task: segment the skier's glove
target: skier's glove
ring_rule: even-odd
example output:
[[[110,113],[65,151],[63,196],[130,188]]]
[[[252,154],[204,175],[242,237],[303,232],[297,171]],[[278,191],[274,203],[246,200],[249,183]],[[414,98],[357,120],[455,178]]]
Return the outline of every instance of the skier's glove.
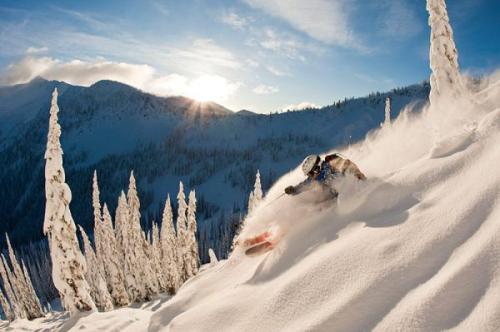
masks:
[[[289,195],[292,195],[296,193],[296,191],[295,187],[291,186],[289,186],[285,188],[285,193]]]

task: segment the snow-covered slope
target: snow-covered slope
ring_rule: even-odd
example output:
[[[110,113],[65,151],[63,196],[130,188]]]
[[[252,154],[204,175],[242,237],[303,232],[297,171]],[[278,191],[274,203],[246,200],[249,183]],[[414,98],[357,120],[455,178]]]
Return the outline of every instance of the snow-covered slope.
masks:
[[[277,229],[284,234],[278,246],[267,254],[252,258],[244,255],[238,246],[229,259],[205,270],[184,284],[177,295],[168,301],[158,301],[140,309],[125,309],[68,320],[39,320],[40,324],[15,322],[10,327],[32,329],[28,325],[78,330],[112,329],[118,325],[122,331],[437,331],[447,330],[468,331],[498,331],[500,327],[500,191],[500,176],[497,170],[500,159],[500,104],[497,80],[475,95],[475,102],[466,106],[457,101],[444,101],[437,107],[427,107],[420,113],[405,111],[391,126],[370,134],[363,142],[342,151],[362,168],[368,177],[366,183],[347,178],[339,184],[340,200],[336,206],[315,203],[314,191],[273,201],[285,187],[303,179],[299,168],[282,177],[272,188],[264,201],[246,221],[241,237],[251,236],[269,228]],[[457,111],[467,120],[461,123],[449,121]]]
[[[365,184],[347,180],[340,186],[341,198],[337,207],[315,205],[313,194],[295,197],[287,197],[265,206],[281,193],[285,186],[301,180],[300,169],[285,176],[273,187],[266,200],[247,222],[241,237],[250,236],[270,227],[278,228],[286,234],[277,248],[268,254],[255,258],[245,257],[238,248],[229,260],[189,281],[170,302],[152,316],[148,327],[153,331],[369,331],[439,331],[443,330],[478,331],[498,331],[500,327],[500,196],[500,176],[497,171],[500,158],[500,102],[487,97],[468,109],[449,101],[449,108],[431,108],[410,120],[404,113],[393,126],[370,136],[364,142],[345,151],[366,173],[369,179]],[[458,108],[469,120],[465,123],[433,133],[443,119],[451,119]]]

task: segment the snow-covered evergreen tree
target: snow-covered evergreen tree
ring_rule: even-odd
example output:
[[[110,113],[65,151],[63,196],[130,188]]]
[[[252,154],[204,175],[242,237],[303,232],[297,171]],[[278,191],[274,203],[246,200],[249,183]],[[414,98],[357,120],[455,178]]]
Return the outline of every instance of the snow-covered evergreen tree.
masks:
[[[170,198],[168,194],[163,213],[160,235],[161,251],[161,261],[163,273],[166,279],[166,287],[170,294],[175,294],[180,284],[180,280],[178,264],[178,245],[175,228],[173,222],[173,215]]]
[[[260,171],[258,170],[257,170],[255,183],[254,186],[254,202],[255,206],[262,201],[263,197],[263,193],[261,185]]]
[[[218,262],[217,256],[212,248],[209,248],[208,253],[210,261],[209,262],[210,266],[213,266],[217,264]]]
[[[52,275],[54,284],[59,293],[63,307],[71,313],[82,311],[95,310],[95,305],[90,295],[90,288],[85,278],[86,265],[85,260],[79,248],[76,232],[76,227],[72,217],[69,205],[72,197],[70,188],[65,182],[65,173],[63,167],[63,153],[60,142],[61,129],[58,122],[57,88],[53,93],[50,114],[47,148],[45,155],[46,162],[45,173],[46,205],[44,223],[44,233],[48,238],[52,262]]]
[[[391,98],[389,97],[387,97],[385,103],[385,117],[384,126],[387,127],[391,126]]]
[[[95,252],[86,233],[81,226],[79,227],[83,240],[85,257],[87,265],[86,278],[91,288],[91,295],[97,308],[101,311],[109,311],[113,309],[112,298],[108,291],[105,279],[100,270]]]
[[[187,217],[187,205],[185,200],[184,187],[182,182],[180,182],[179,187],[179,192],[177,197],[178,201],[177,231],[178,265],[179,273],[181,282],[184,282],[188,277],[189,262],[188,251]]]
[[[128,233],[128,210],[125,193],[121,190],[115,212],[115,222],[114,229],[117,247],[119,254],[120,261],[122,268],[125,274],[124,247],[126,240],[125,238]]]
[[[9,321],[13,321],[15,319],[14,312],[13,312],[7,299],[1,288],[0,289],[0,307],[2,310],[6,319]]]
[[[6,233],[6,241],[8,250],[9,258],[12,268],[12,270],[18,292],[17,296],[20,302],[23,303],[26,314],[28,319],[33,319],[38,318],[44,316],[41,304],[31,284],[31,281],[25,272],[24,273],[20,264],[19,264],[12,247],[8,236]]]
[[[429,13],[429,24],[431,28],[430,65],[432,72],[430,79],[431,90],[430,95],[430,100],[431,104],[435,104],[439,96],[444,94],[455,97],[461,96],[465,91],[459,71],[458,54],[455,43],[453,38],[453,34],[448,15],[445,0],[427,0],[427,9]]]
[[[198,272],[199,264],[199,254],[197,241],[196,236],[197,229],[196,214],[196,198],[195,191],[191,189],[189,196],[187,215],[187,226],[188,260],[189,258],[188,265],[189,265],[187,270],[188,274],[187,276],[188,278],[194,275]]]
[[[254,190],[250,192],[250,193],[248,201],[248,214],[250,214],[255,208],[263,199],[263,193],[261,183],[260,175],[260,171],[258,170],[257,170],[255,183],[254,184]]]
[[[129,297],[125,288],[125,279],[122,265],[120,259],[120,254],[114,232],[112,222],[112,218],[108,209],[107,204],[104,204],[103,209],[103,222],[102,226],[103,236],[105,240],[103,244],[106,253],[104,262],[105,276],[108,288],[114,303],[117,306],[124,306],[130,303]]]
[[[251,214],[253,210],[255,198],[254,196],[254,192],[252,190],[249,195],[247,211],[248,211],[248,214]]]
[[[129,209],[125,193],[122,191],[118,201],[115,218],[116,222],[116,229],[115,231],[121,254],[125,280],[125,285],[131,302],[137,301],[141,301],[145,299],[145,290],[141,280],[141,276],[137,270],[137,262],[143,257],[136,257],[136,252],[133,243],[134,239],[132,229],[130,225]]]
[[[16,281],[7,263],[3,254],[0,254],[0,275],[2,278],[2,282],[7,298],[10,303],[13,313],[14,320],[20,318],[22,319],[27,318],[27,314],[25,310],[24,305],[21,298],[18,297],[17,292],[17,286]]]
[[[143,248],[145,255],[146,260],[144,261],[145,267],[148,271],[146,277],[147,277],[146,282],[151,285],[149,289],[155,289],[150,292],[148,296],[150,297],[156,294],[160,291],[159,278],[156,271],[155,260],[155,256],[154,249],[152,243],[152,232],[148,232],[147,235],[143,230],[142,232],[143,244]]]
[[[127,200],[130,212],[129,216],[129,220],[131,244],[133,248],[134,268],[139,279],[135,279],[141,284],[141,292],[140,296],[137,300],[144,300],[149,299],[154,295],[158,293],[157,284],[151,264],[146,254],[148,246],[149,245],[146,240],[140,224],[140,203],[137,192],[135,177],[132,170],[130,177],[129,188],[127,194]]]
[[[28,291],[30,295],[29,296],[33,297],[33,300],[32,300],[35,304],[35,312],[41,316],[37,316],[39,317],[43,317],[44,315],[44,311],[41,304],[39,299],[36,293],[27,268],[26,267],[26,266],[23,260],[22,262],[22,266],[23,274],[28,286]]]
[[[106,239],[103,233],[102,218],[100,198],[100,194],[99,190],[96,170],[94,170],[93,177],[93,183],[92,202],[94,217],[94,237],[95,249],[97,260],[98,266],[102,275],[105,276],[105,262],[107,253],[104,247]]]
[[[159,292],[163,292],[167,291],[167,283],[166,276],[163,271],[161,264],[161,245],[160,241],[159,228],[157,223],[153,221],[153,225],[150,237],[151,237],[152,259],[153,264],[156,276],[157,276],[158,282]]]

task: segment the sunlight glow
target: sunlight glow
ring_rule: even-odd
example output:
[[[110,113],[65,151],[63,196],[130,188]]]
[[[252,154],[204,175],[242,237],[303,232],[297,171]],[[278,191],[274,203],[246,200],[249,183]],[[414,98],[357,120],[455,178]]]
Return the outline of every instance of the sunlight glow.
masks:
[[[225,100],[232,94],[233,94],[238,87],[238,84],[230,82],[224,78],[219,76],[210,76],[202,76],[190,82],[187,93],[188,96],[201,102],[210,101],[220,102]]]

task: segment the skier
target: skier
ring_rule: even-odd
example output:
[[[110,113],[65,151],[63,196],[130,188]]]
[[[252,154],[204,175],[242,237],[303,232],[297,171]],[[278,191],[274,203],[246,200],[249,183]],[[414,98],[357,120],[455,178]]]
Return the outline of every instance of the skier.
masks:
[[[289,195],[296,195],[311,189],[315,186],[319,186],[323,195],[317,203],[330,200],[336,200],[339,194],[334,185],[337,178],[350,174],[354,176],[359,180],[366,180],[365,176],[353,162],[348,159],[342,157],[338,154],[332,154],[326,156],[322,162],[319,155],[311,155],[306,157],[302,165],[302,169],[307,179],[295,186],[289,186],[285,189],[285,193]],[[278,228],[276,229],[267,230],[256,236],[248,238],[243,242],[246,256],[253,256],[260,255],[273,249],[278,243],[283,235]]]
[[[352,174],[359,180],[366,180],[365,176],[353,162],[348,159],[342,157],[338,154],[326,155],[324,161],[321,161],[321,157],[317,155],[311,155],[305,158],[302,164],[302,170],[307,177],[307,179],[295,186],[289,186],[285,188],[285,193],[289,195],[296,195],[308,190],[316,185],[320,185],[323,191],[327,193],[327,199],[334,199],[336,200],[339,194],[334,185],[337,178],[345,176],[347,174]]]

